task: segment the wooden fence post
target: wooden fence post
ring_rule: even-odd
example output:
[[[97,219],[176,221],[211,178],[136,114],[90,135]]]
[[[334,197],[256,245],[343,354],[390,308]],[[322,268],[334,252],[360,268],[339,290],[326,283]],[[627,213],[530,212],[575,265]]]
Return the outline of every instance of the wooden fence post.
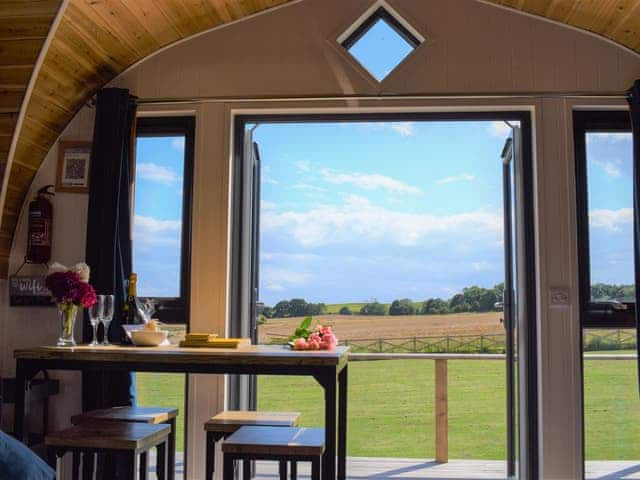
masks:
[[[448,463],[448,396],[447,373],[447,359],[435,359],[435,431],[436,451],[435,458],[437,463]]]

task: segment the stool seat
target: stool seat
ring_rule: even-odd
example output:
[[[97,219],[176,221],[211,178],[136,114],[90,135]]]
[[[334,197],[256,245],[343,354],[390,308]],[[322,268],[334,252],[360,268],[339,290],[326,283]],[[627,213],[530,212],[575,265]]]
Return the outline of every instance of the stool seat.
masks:
[[[166,424],[154,425],[138,423],[114,422],[87,422],[56,432],[46,435],[45,444],[50,447],[115,450],[122,450],[138,452],[147,450],[165,441],[171,431],[171,427]]]
[[[323,429],[318,428],[253,426],[243,426],[225,440],[222,444],[223,453],[239,454],[248,456],[257,455],[283,456],[287,457],[302,456],[319,456],[323,454],[325,447],[325,433]]]
[[[124,406],[121,406],[85,412],[74,416],[71,419],[72,424],[76,425],[90,420],[113,421],[132,422],[154,424],[167,423],[178,416],[179,410],[175,408]]]
[[[301,414],[298,412],[276,412],[254,411],[223,411],[213,417],[204,424],[205,431],[209,432],[232,433],[244,426],[261,426],[284,427],[293,427],[298,425]]]

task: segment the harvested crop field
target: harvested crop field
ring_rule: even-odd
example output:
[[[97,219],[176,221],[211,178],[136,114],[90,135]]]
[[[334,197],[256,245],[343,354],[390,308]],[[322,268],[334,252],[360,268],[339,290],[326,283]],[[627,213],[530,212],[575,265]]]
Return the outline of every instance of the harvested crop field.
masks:
[[[323,324],[332,325],[336,334],[340,340],[388,339],[414,337],[477,335],[491,335],[504,333],[504,328],[500,320],[502,316],[502,312],[488,312],[486,313],[474,313],[439,315],[375,316],[351,315],[323,315],[314,317],[314,321]],[[270,319],[264,324],[259,326],[259,337],[261,343],[267,343],[271,340],[289,336],[301,322],[303,318],[287,318],[285,319]]]

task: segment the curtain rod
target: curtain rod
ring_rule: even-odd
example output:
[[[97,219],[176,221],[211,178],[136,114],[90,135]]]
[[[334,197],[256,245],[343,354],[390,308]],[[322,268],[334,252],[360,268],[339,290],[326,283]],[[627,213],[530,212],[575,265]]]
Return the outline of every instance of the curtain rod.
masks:
[[[257,96],[251,97],[217,96],[207,96],[180,98],[138,98],[138,104],[143,105],[210,103],[237,103],[260,102],[288,102],[321,101],[355,101],[416,100],[454,100],[477,99],[515,99],[522,98],[539,99],[550,98],[573,99],[598,99],[625,100],[629,97],[627,92],[591,92],[567,93],[545,92],[524,92],[522,93],[496,94],[461,94],[405,95],[395,95],[391,94],[374,96],[368,95],[322,96],[276,97]]]

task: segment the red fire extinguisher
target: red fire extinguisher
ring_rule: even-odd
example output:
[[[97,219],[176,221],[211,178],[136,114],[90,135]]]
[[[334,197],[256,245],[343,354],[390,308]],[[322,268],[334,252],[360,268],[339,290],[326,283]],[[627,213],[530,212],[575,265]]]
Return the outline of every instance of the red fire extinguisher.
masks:
[[[55,187],[52,185],[48,185],[38,190],[36,198],[29,203],[28,244],[25,262],[30,263],[44,264],[48,263],[51,257],[52,233],[53,207],[49,197],[55,194],[48,189]]]

